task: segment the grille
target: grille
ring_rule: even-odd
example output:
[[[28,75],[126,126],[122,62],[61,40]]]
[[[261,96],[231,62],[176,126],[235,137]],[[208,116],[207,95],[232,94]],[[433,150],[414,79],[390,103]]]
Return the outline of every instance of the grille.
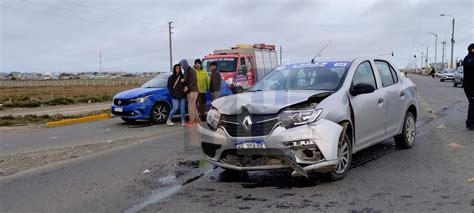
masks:
[[[130,104],[130,101],[127,99],[114,99],[114,105],[119,106],[126,106]]]
[[[235,137],[253,137],[264,136],[269,135],[274,128],[278,124],[278,119],[277,114],[241,114],[237,115],[223,115],[221,119],[221,125],[227,132],[230,136]],[[247,125],[251,128],[245,128],[243,124],[244,120],[248,115],[253,125]]]

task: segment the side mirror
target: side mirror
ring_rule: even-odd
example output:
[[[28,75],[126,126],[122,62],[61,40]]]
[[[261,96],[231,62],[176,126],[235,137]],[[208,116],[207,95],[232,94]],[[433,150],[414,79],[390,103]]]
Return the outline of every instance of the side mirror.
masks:
[[[364,83],[359,83],[355,85],[350,89],[350,93],[352,96],[356,96],[362,94],[366,94],[371,93],[375,91],[375,89],[372,85]]]

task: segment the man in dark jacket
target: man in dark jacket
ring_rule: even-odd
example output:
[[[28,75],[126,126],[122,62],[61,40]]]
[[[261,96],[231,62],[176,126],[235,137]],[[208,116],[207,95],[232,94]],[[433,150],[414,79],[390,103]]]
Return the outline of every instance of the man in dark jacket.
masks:
[[[469,106],[467,118],[466,123],[466,127],[470,130],[474,131],[474,43],[473,43],[469,45],[468,50],[468,55],[464,58],[463,63],[464,76],[463,79],[463,86],[464,90],[469,102]]]
[[[179,63],[183,70],[184,70],[185,78],[185,82],[186,82],[184,90],[187,94],[188,107],[189,121],[184,125],[189,126],[194,126],[200,122],[200,120],[196,105],[197,96],[198,96],[197,78],[196,71],[189,66],[188,62],[184,59],[179,62]]]
[[[218,98],[220,94],[221,83],[222,79],[221,78],[220,72],[221,71],[217,70],[217,66],[216,62],[211,62],[210,65],[211,72],[210,89],[210,93],[212,97],[212,100],[214,100]]]

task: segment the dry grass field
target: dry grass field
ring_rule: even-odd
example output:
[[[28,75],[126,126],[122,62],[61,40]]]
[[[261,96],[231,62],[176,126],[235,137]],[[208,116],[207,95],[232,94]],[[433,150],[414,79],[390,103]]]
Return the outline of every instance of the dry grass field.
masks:
[[[133,88],[138,87],[138,85],[116,86],[94,85],[96,86],[48,86],[26,87],[0,87],[0,102],[2,108],[21,107],[36,107],[44,105],[64,105],[78,103],[88,103],[110,101],[114,95],[121,91],[127,90]]]

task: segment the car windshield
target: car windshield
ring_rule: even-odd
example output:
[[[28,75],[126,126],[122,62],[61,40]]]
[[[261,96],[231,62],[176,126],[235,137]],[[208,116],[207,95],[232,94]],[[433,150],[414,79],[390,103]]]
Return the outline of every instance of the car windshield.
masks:
[[[170,75],[171,74],[165,73],[161,73],[163,74],[158,74],[158,75],[147,82],[140,87],[142,88],[156,88],[167,87],[167,82]]]
[[[217,70],[219,70],[221,72],[236,72],[237,58],[211,58],[209,59],[204,59],[203,63],[203,67],[208,71],[211,62],[216,62],[217,64]]]
[[[444,73],[453,73],[455,71],[453,70],[445,70]]]
[[[292,64],[280,66],[273,70],[255,85],[250,91],[281,90],[324,90],[333,91],[337,89],[341,83],[345,73],[346,73],[350,66],[351,62],[319,62],[315,63]]]

